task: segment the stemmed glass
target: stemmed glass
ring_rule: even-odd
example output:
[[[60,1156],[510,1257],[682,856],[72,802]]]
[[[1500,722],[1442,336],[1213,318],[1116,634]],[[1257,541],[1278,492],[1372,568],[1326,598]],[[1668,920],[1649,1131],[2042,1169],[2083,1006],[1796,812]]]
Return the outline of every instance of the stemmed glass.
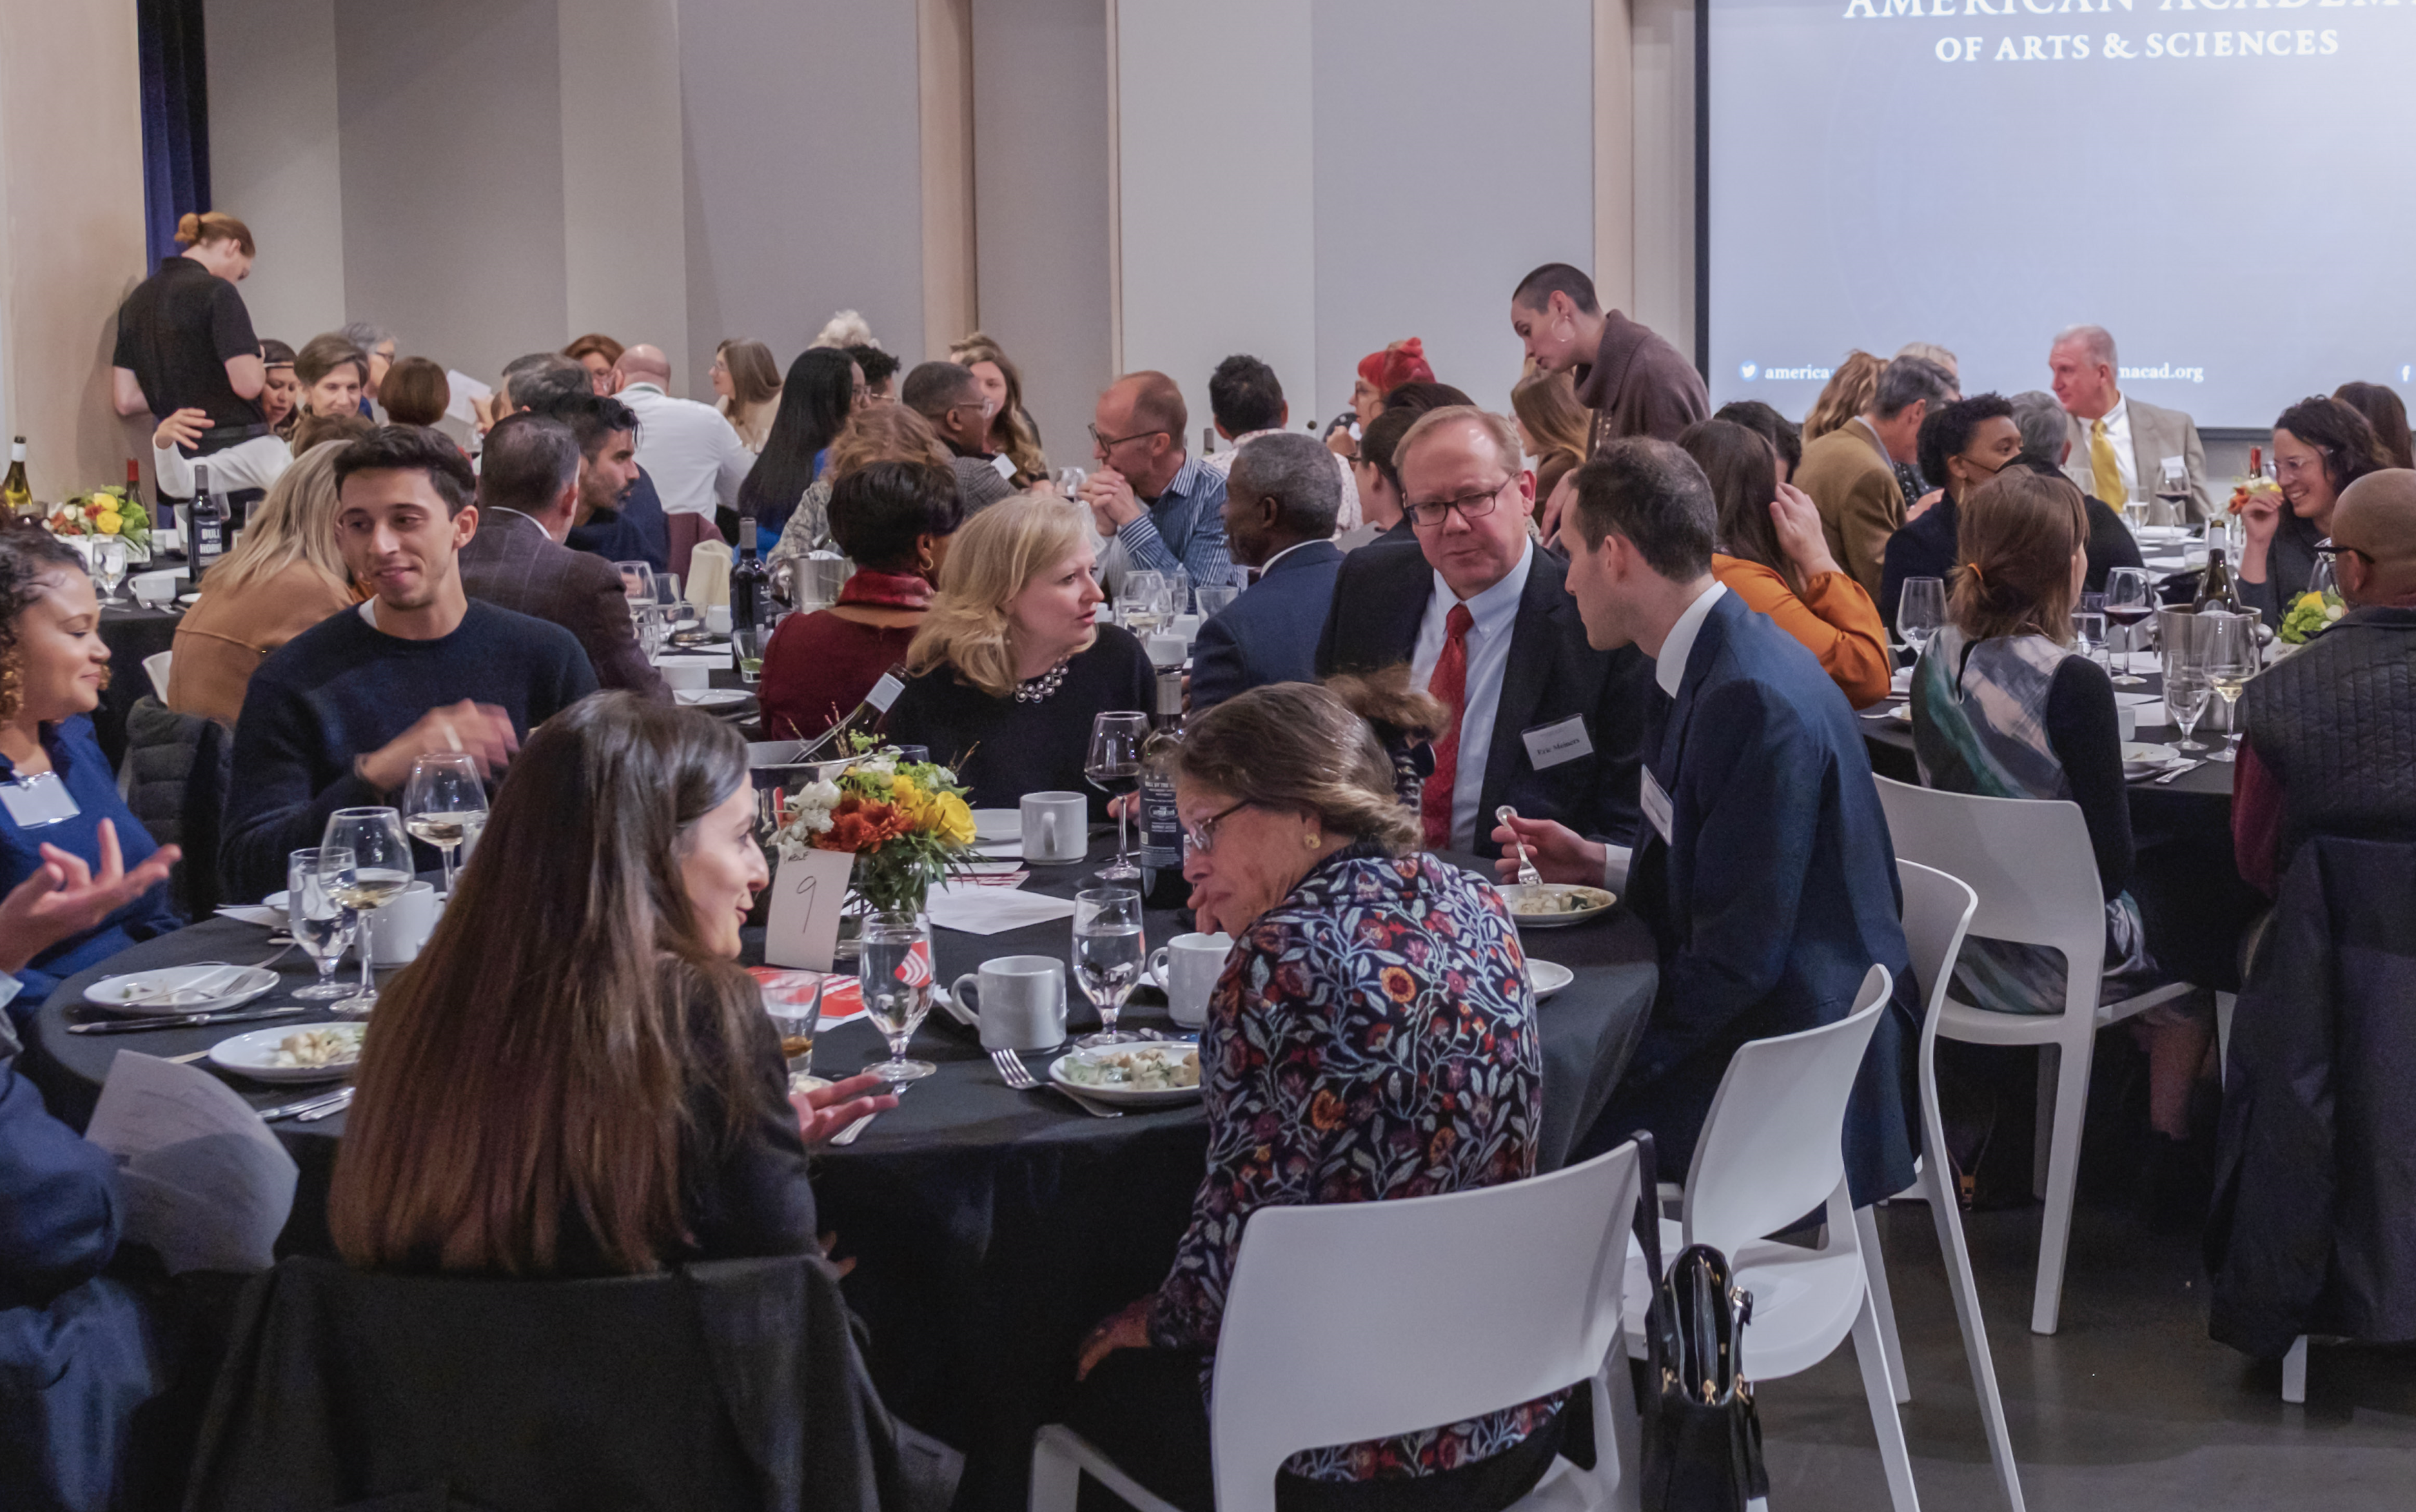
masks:
[[[659,611],[659,590],[655,573],[650,564],[641,559],[614,563],[622,579],[625,594],[642,649],[650,660],[660,652],[659,632],[661,618]]]
[[[129,561],[129,548],[124,540],[114,537],[102,536],[95,537],[91,552],[92,575],[100,588],[99,601],[105,605],[113,602],[119,585],[126,577]]]
[[[353,865],[350,851],[330,852],[322,847],[295,850],[289,854],[287,906],[290,932],[317,967],[318,982],[292,992],[297,1000],[326,1001],[345,998],[355,990],[332,978],[346,947],[352,943],[359,926],[358,915],[330,895],[326,879]]]
[[[859,980],[863,1006],[889,1042],[890,1059],[865,1068],[895,1086],[934,1074],[932,1063],[907,1058],[906,1047],[931,1006],[934,979],[929,922],[923,917],[873,915],[866,918],[860,934]]]
[[[404,791],[402,810],[411,836],[440,850],[444,863],[444,897],[449,898],[454,883],[454,852],[461,843],[474,816],[484,816],[488,807],[484,784],[472,758],[464,753],[433,753],[415,759]]]
[[[1138,637],[1144,638],[1164,627],[1171,613],[1172,586],[1167,576],[1161,572],[1144,569],[1126,573],[1118,598],[1119,622]]]
[[[2241,734],[2235,711],[2245,684],[2257,672],[2257,654],[2253,627],[2257,621],[2254,615],[2201,612],[2198,630],[2207,679],[2213,692],[2224,701],[2227,734],[2225,746],[2208,759],[2213,762],[2234,762]]]
[[[2196,752],[2211,749],[2193,739],[2194,727],[2205,712],[2212,692],[2199,632],[2212,627],[2211,620],[2201,624],[2198,616],[2181,615],[2167,627],[2163,655],[2163,694],[2169,717],[2183,737],[2175,746],[2176,751]]]
[[[2090,660],[2096,661],[2104,648],[2106,638],[2106,620],[2103,608],[2104,598],[2102,594],[2083,594],[2072,613],[2072,623],[2076,643]]]
[[[1077,1042],[1086,1048],[1131,1042],[1140,1036],[1117,1030],[1120,1009],[1139,979],[1145,950],[1140,894],[1130,888],[1106,888],[1078,892],[1073,925],[1074,965],[1079,982],[1100,1014],[1102,1029]]]
[[[372,973],[370,915],[403,892],[414,880],[411,844],[399,811],[391,807],[340,809],[328,818],[319,858],[319,874],[328,897],[360,915],[357,942],[362,978],[357,991],[334,1005],[340,1010],[366,1014],[377,998]]]
[[[2120,567],[2109,569],[2104,599],[2104,612],[2108,623],[2126,630],[2125,654],[2136,648],[2128,632],[2150,617],[2155,609],[2147,573],[2141,568]],[[2124,670],[2111,679],[2116,686],[2140,686],[2146,680]]]
[[[1084,769],[1089,780],[1112,798],[1121,793],[1138,790],[1140,746],[1147,734],[1147,716],[1138,712],[1104,712],[1095,716]],[[1141,873],[1127,857],[1126,835],[1127,805],[1111,805],[1118,812],[1118,853],[1114,861],[1098,871],[1099,878],[1113,881],[1136,881]]]
[[[1938,628],[1945,623],[1945,596],[1943,580],[1932,577],[1908,579],[1903,584],[1896,620],[1898,637],[1910,648],[1916,662]]]

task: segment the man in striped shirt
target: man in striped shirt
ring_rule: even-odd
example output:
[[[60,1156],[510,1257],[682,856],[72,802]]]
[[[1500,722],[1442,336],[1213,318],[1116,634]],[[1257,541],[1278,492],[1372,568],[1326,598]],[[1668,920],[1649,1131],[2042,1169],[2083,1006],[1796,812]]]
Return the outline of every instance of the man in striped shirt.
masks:
[[[1090,507],[1099,533],[1122,544],[1133,567],[1162,571],[1186,569],[1194,585],[1228,585],[1232,571],[1224,529],[1225,476],[1187,454],[1185,441],[1189,416],[1177,385],[1163,372],[1144,370],[1119,377],[1100,395],[1091,428],[1096,468],[1082,485],[1079,500]]]

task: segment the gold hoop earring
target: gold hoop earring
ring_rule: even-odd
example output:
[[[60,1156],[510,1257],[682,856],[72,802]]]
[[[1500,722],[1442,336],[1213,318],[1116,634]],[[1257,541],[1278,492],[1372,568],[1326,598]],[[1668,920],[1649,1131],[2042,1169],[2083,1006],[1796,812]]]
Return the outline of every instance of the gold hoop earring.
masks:
[[[1313,831],[1303,836],[1305,849],[1314,851],[1321,846],[1321,837]]]

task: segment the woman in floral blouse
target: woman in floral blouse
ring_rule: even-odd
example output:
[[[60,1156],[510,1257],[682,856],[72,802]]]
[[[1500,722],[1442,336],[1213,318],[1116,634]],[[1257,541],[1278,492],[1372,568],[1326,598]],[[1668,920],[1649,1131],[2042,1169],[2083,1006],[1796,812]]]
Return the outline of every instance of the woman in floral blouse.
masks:
[[[1395,792],[1393,764],[1364,717],[1327,688],[1290,683],[1256,688],[1209,711],[1187,731],[1177,780],[1199,927],[1236,937],[1200,1038],[1209,1162],[1170,1274],[1160,1289],[1107,1320],[1084,1341],[1073,1426],[1165,1499],[1204,1512],[1213,1504],[1206,1402],[1222,1308],[1247,1217],[1261,1205],[1410,1199],[1515,1181],[1533,1174],[1541,1095],[1540,1040],[1518,939],[1500,895],[1482,880],[1415,851],[1420,826]],[[1292,1457],[1277,1481],[1279,1507],[1500,1509],[1525,1494],[1548,1466],[1561,1436],[1559,1395],[1378,1442],[1314,1448]],[[1432,711],[1372,706],[1385,695],[1355,684],[1347,690],[1370,718],[1402,727],[1426,723]]]

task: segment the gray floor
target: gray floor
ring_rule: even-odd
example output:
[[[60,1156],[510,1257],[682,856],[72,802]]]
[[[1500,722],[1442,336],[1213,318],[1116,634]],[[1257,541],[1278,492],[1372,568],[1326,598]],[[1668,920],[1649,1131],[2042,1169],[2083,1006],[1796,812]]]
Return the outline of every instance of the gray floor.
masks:
[[[2195,1238],[2153,1237],[2125,1213],[2084,1210],[2076,1214],[2060,1333],[2048,1338],[2027,1331],[2039,1220],[2036,1209],[1973,1216],[1966,1226],[2028,1506],[2046,1512],[2100,1508],[2128,1511],[2304,1508],[2341,1512],[2416,1508],[2416,1350],[2317,1349],[2304,1408],[2280,1402],[2278,1365],[2257,1366],[2206,1335],[2203,1276]],[[1902,1411],[1919,1492],[1927,1508],[1986,1509],[2001,1506],[1933,1229],[1925,1207],[1911,1202],[1883,1210],[1880,1220],[1914,1400]],[[1811,1372],[1757,1385],[1772,1483],[1771,1512],[1865,1512],[1889,1504],[1850,1343]]]

